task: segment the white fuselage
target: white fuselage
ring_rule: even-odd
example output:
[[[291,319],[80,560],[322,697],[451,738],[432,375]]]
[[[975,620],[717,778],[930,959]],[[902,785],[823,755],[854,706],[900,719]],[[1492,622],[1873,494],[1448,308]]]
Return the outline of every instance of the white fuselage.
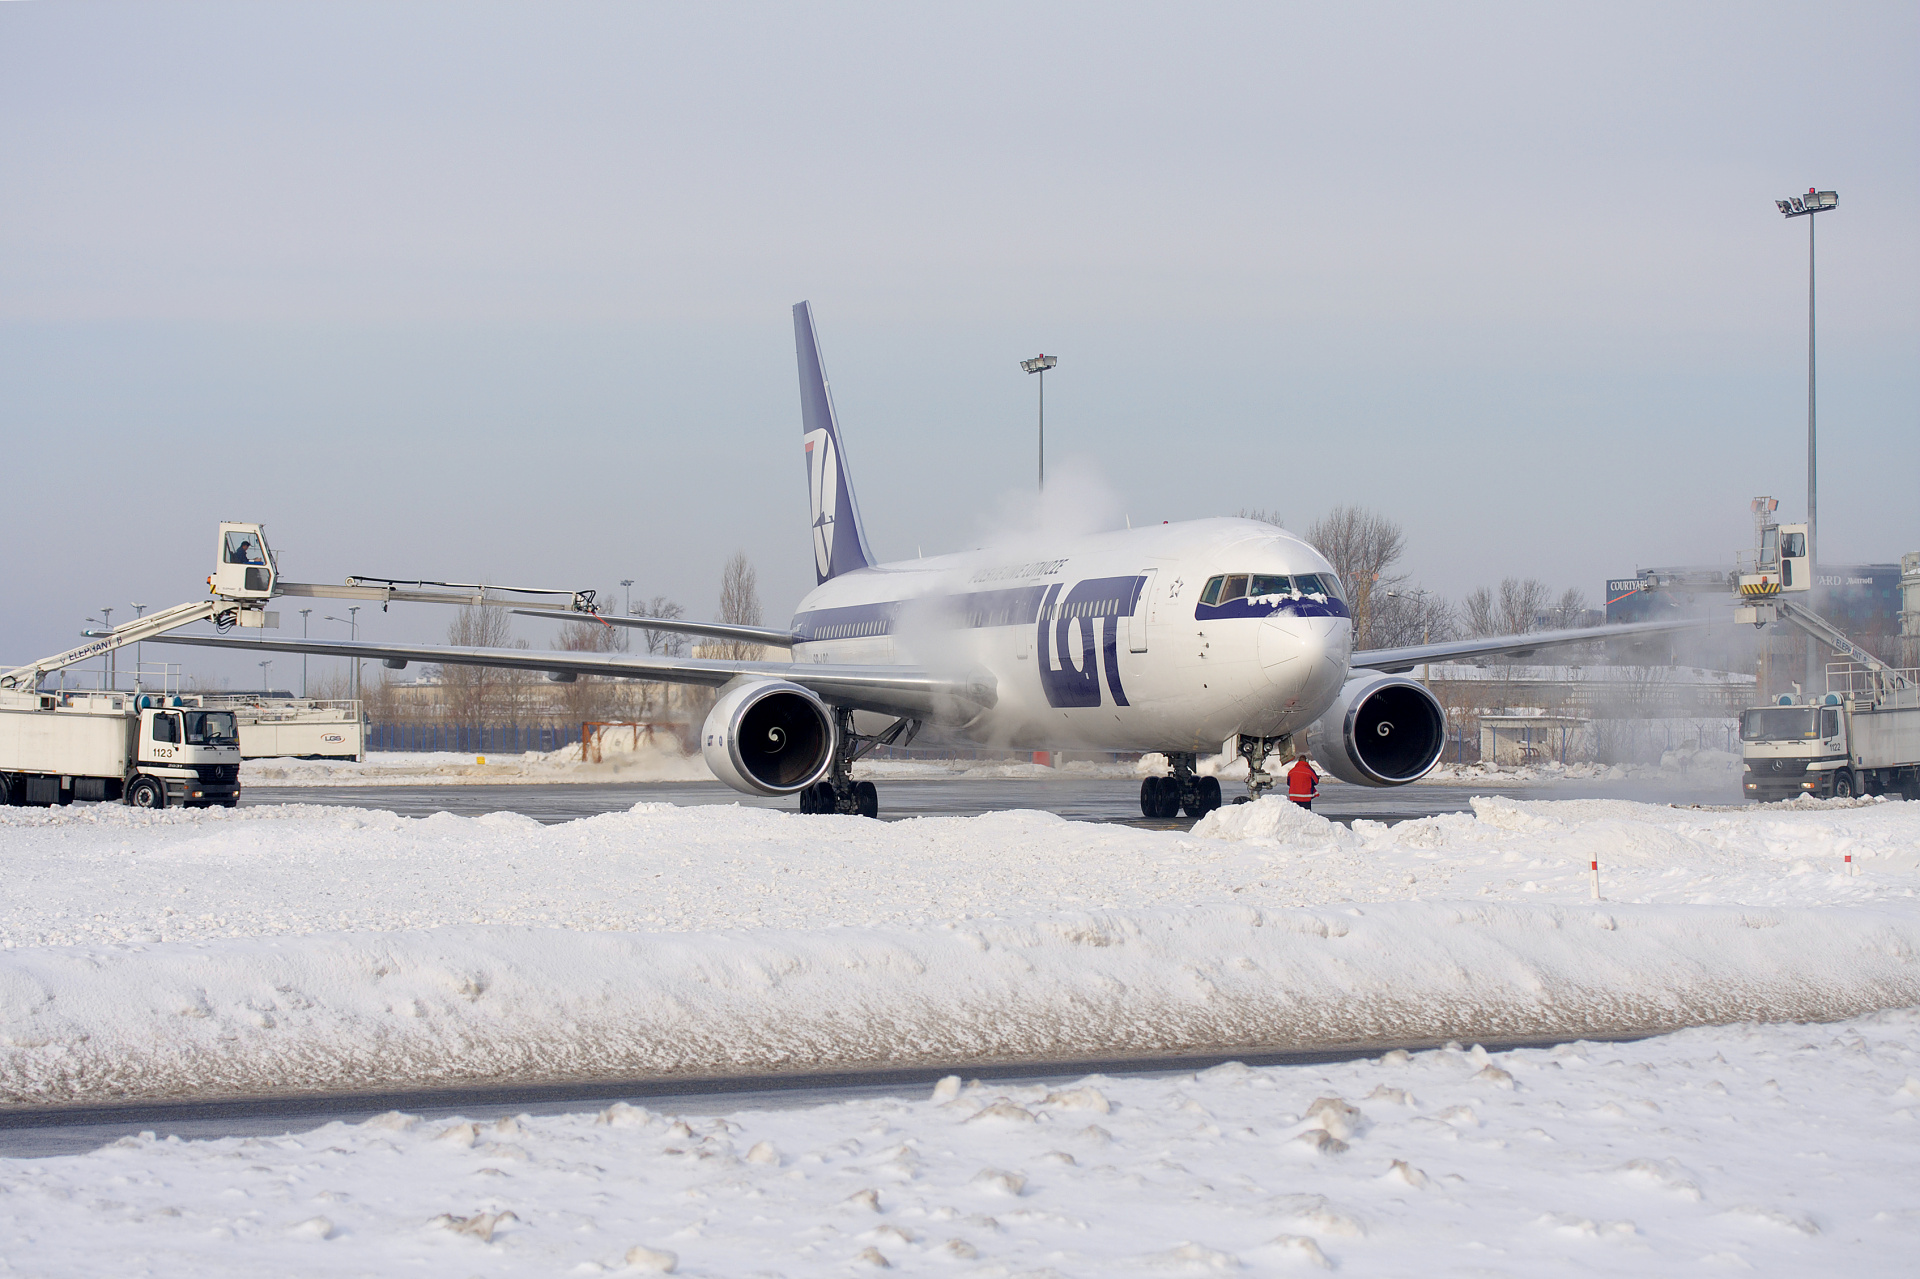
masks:
[[[986,713],[944,727],[974,741],[1015,748],[1211,751],[1236,734],[1277,736],[1303,730],[1327,708],[1347,678],[1353,632],[1339,597],[1295,590],[1203,604],[1202,591],[1214,578],[1295,579],[1308,573],[1331,581],[1332,566],[1305,542],[1276,526],[1244,519],[1210,519],[1090,535],[1037,548],[989,549],[855,570],[824,582],[804,598],[793,620],[795,663],[920,666],[957,679],[982,671],[991,674],[998,700]]]

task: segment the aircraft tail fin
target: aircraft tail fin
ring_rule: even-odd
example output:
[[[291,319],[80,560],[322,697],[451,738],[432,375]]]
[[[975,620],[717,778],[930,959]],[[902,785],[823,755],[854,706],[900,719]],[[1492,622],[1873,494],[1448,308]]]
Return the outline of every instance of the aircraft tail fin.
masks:
[[[842,573],[871,566],[874,561],[867,543],[850,479],[809,303],[804,301],[793,308],[813,544],[818,582],[822,583]]]

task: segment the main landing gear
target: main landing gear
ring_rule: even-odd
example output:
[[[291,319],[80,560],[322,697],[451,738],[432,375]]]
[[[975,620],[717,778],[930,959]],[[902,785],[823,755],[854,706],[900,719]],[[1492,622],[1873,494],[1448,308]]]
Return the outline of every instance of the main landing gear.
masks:
[[[877,787],[870,781],[854,781],[851,776],[851,764],[878,746],[907,745],[917,733],[921,722],[906,718],[898,719],[879,734],[863,735],[855,733],[852,710],[836,707],[834,714],[836,728],[832,761],[825,777],[800,791],[800,811],[805,814],[841,814],[875,818],[878,813]]]
[[[1144,778],[1141,787],[1141,806],[1144,817],[1158,819],[1171,819],[1183,811],[1190,817],[1197,818],[1219,807],[1222,801],[1221,787],[1217,778],[1196,775],[1197,752],[1168,752],[1172,776]]]

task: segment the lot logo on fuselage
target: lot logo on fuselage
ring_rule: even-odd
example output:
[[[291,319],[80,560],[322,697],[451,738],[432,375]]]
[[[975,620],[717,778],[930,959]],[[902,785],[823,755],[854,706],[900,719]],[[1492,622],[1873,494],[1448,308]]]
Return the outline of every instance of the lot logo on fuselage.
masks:
[[[1102,657],[1108,686],[1116,706],[1129,706],[1119,671],[1118,648],[1119,629],[1135,611],[1146,578],[1138,576],[1086,579],[1068,588],[1063,582],[1045,588],[1036,619],[1036,645],[1040,678],[1049,706],[1056,708],[1099,707],[1103,702],[1100,684]]]

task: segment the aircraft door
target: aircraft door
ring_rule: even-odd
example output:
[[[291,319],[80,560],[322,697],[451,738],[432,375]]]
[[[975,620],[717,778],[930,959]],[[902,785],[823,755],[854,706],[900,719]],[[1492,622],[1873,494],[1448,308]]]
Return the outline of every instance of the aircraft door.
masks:
[[[1144,653],[1148,651],[1148,626],[1156,602],[1155,591],[1157,569],[1144,569],[1141,574],[1143,584],[1134,609],[1127,619],[1130,653]]]

